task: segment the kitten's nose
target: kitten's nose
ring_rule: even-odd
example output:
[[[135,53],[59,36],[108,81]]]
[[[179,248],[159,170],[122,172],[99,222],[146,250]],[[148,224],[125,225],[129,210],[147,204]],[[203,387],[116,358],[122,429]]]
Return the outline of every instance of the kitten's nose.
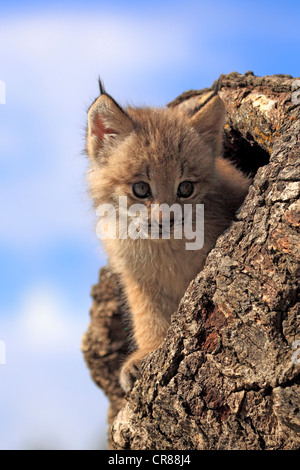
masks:
[[[164,225],[164,224],[168,223],[170,227],[173,227],[174,225],[174,217],[170,217],[170,220],[161,220],[160,218],[159,223],[159,227],[162,229]]]
[[[158,222],[160,227],[162,228],[162,227],[167,221],[170,225],[171,228],[174,224],[174,213],[172,214],[170,214],[170,219],[164,220],[163,218],[163,214],[160,210],[158,216]]]

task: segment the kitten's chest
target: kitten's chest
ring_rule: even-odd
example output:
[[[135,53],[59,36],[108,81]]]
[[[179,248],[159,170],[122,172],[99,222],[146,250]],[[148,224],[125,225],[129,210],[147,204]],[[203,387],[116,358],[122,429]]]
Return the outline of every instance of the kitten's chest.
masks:
[[[174,300],[177,304],[182,297],[186,289],[191,281],[203,267],[205,258],[203,250],[193,251],[186,250],[185,245],[182,241],[170,242],[163,244],[153,244],[147,247],[141,257],[145,261],[140,264],[143,270],[143,275],[139,268],[136,274],[142,283],[147,284],[152,284],[160,294]]]
[[[114,270],[123,276],[126,276],[126,272],[139,284],[146,290],[156,291],[157,295],[161,294],[179,301],[183,295],[188,285],[202,269],[206,258],[206,252],[205,248],[193,251],[187,250],[184,240],[171,240],[161,243],[152,242],[148,240],[124,240],[122,244],[117,240],[107,240],[105,244]]]

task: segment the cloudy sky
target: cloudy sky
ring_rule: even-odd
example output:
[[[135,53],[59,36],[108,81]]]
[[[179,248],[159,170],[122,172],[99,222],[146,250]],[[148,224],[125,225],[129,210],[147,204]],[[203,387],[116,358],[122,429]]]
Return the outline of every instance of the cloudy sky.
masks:
[[[89,323],[90,286],[97,281],[99,267],[105,264],[105,258],[94,232],[94,216],[86,194],[84,178],[86,160],[83,154],[86,110],[98,93],[97,79],[100,74],[108,91],[123,105],[128,103],[162,106],[184,91],[209,86],[221,73],[254,71],[257,76],[284,73],[299,77],[299,25],[300,5],[293,1],[194,1],[109,1],[24,2],[11,0],[0,2],[0,81],[6,85],[5,100],[0,98],[0,341],[6,350],[6,365],[0,365],[0,449],[42,448],[85,449],[100,447],[104,439],[107,402],[101,391],[92,383],[79,350],[81,336]]]

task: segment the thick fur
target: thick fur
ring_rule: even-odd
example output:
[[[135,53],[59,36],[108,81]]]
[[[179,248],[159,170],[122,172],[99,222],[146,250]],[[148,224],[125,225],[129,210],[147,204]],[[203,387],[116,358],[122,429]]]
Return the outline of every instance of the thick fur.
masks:
[[[96,207],[107,202],[117,207],[119,196],[127,196],[129,204],[143,203],[150,214],[152,204],[205,204],[204,247],[199,250],[185,250],[186,239],[153,240],[149,239],[113,239],[103,241],[112,268],[119,276],[123,285],[133,322],[133,333],[137,348],[126,361],[121,370],[120,381],[124,391],[129,392],[139,372],[139,364],[141,359],[160,345],[167,331],[172,313],[176,311],[180,300],[192,279],[202,270],[208,253],[215,244],[217,238],[231,223],[248,190],[251,181],[226,160],[220,157],[224,116],[224,105],[217,95],[202,109],[191,118],[178,109],[129,108],[124,111],[109,95],[103,94],[91,105],[88,115],[87,150],[90,160],[88,179],[90,193]],[[140,181],[148,182],[153,196],[142,200],[133,195],[132,185]],[[177,189],[181,181],[192,181],[196,190],[187,200],[178,198]]]

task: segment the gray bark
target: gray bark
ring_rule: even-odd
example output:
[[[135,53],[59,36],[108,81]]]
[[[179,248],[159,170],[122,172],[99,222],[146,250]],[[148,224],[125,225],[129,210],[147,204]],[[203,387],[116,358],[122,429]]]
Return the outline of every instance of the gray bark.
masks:
[[[93,378],[109,397],[111,404],[109,415],[109,444],[111,449],[189,449],[298,449],[300,440],[300,416],[299,405],[300,355],[296,348],[300,343],[299,322],[300,318],[299,299],[300,157],[300,106],[292,96],[295,79],[285,75],[258,77],[249,72],[244,75],[232,73],[223,77],[220,95],[228,109],[224,132],[224,156],[236,162],[241,169],[256,175],[244,203],[231,226],[218,240],[216,246],[208,256],[205,268],[190,285],[173,319],[163,344],[143,361],[142,376],[126,399],[117,383],[120,364],[128,351],[126,323],[122,320],[125,308],[116,277],[108,268],[102,268],[99,282],[92,291],[91,323],[83,338],[82,349]],[[189,106],[195,96],[203,95],[204,99],[211,90],[185,92],[168,106]]]

